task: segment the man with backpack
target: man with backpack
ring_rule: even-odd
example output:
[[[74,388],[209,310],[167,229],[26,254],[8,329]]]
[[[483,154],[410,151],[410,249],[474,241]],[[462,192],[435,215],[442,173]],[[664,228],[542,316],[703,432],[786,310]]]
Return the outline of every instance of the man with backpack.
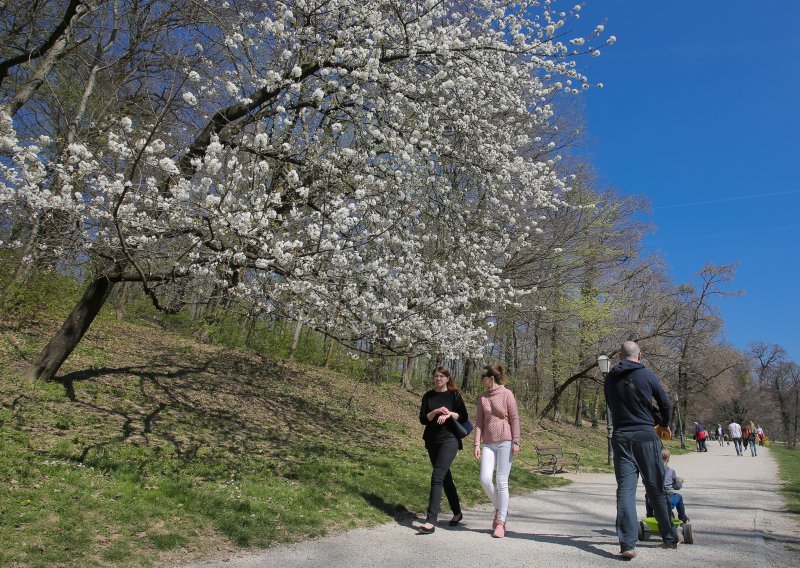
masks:
[[[671,505],[665,491],[665,469],[661,456],[662,444],[653,426],[657,426],[669,435],[670,403],[668,396],[655,375],[641,363],[641,350],[634,341],[625,341],[621,348],[620,355],[621,361],[607,374],[604,385],[605,397],[609,407],[613,426],[612,444],[617,490],[617,512],[616,527],[621,549],[619,554],[628,561],[637,555],[635,548],[638,536],[638,519],[636,509],[636,491],[640,474],[653,508],[663,542],[662,547],[672,549],[677,548],[678,538],[670,515]],[[656,425],[652,399],[658,403],[658,421]]]

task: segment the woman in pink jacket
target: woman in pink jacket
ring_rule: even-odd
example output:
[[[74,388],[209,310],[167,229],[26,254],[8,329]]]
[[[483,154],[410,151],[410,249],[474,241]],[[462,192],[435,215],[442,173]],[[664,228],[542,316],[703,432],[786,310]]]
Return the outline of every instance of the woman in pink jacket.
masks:
[[[513,458],[520,452],[520,426],[517,405],[513,393],[504,386],[506,379],[504,366],[497,364],[484,366],[482,381],[486,391],[478,398],[475,428],[475,457],[481,461],[480,478],[482,486],[494,506],[493,537],[502,539],[505,535],[506,517],[509,500],[508,480]]]

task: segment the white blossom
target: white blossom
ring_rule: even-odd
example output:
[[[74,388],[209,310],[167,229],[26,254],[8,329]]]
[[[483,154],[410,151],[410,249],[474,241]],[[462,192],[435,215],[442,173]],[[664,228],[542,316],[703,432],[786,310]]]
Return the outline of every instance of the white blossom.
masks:
[[[159,160],[159,167],[165,172],[171,174],[178,174],[179,170],[174,162],[171,158],[165,157]]]
[[[503,275],[502,260],[513,256],[527,239],[542,240],[546,218],[536,218],[541,211],[559,207],[567,184],[559,177],[552,139],[557,109],[552,101],[557,90],[577,93],[591,84],[569,57],[578,48],[597,57],[599,48],[616,40],[597,37],[605,28],[576,30],[567,13],[530,3],[484,0],[474,6],[428,0],[401,8],[418,10],[411,24],[388,12],[384,0],[337,0],[308,19],[313,3],[265,3],[254,18],[208,2],[208,29],[180,28],[169,40],[175,57],[190,56],[187,89],[172,109],[162,102],[165,86],[174,84],[174,72],[142,78],[142,99],[154,105],[138,109],[135,122],[120,112],[102,125],[103,138],[79,132],[60,157],[51,157],[55,129],[45,138],[20,140],[23,118],[0,111],[0,209],[14,221],[47,211],[61,211],[76,229],[53,254],[89,259],[121,249],[149,270],[162,270],[164,297],[199,297],[219,289],[256,308],[302,317],[313,328],[328,330],[344,342],[383,341],[397,348],[446,354],[480,353],[491,314],[517,303],[521,293]],[[231,122],[217,123],[214,113],[227,111]],[[575,29],[572,41],[562,38],[565,29]],[[233,270],[242,276],[234,287]]]

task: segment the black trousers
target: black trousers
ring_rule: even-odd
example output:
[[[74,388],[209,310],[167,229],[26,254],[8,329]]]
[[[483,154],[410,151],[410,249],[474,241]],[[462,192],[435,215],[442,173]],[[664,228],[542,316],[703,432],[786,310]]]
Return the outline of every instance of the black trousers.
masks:
[[[459,449],[458,440],[454,437],[440,441],[432,441],[425,444],[433,467],[426,522],[437,524],[443,489],[454,516],[461,513],[459,498],[456,487],[451,474],[450,467]]]

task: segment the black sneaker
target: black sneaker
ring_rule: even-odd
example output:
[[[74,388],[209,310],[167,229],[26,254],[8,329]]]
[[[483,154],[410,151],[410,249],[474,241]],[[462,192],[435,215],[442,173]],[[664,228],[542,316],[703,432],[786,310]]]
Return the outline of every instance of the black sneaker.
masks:
[[[661,548],[666,549],[677,549],[678,547],[678,543],[676,542],[664,542],[661,544]]]
[[[453,518],[448,522],[449,526],[458,526],[459,524],[463,519],[463,515],[464,514],[460,513],[458,514],[453,516]]]

